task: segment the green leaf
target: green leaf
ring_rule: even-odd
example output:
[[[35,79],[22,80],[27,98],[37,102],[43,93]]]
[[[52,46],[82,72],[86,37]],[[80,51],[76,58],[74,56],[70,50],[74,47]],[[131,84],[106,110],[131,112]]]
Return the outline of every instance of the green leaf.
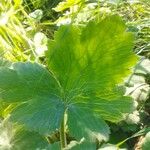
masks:
[[[137,60],[137,57],[133,54],[132,50],[133,46],[133,35],[126,31],[126,27],[123,21],[119,17],[115,16],[110,16],[105,19],[99,22],[90,22],[86,27],[80,28],[76,26],[72,25],[61,26],[56,34],[55,32],[54,40],[49,43],[49,49],[46,54],[49,67],[55,75],[59,82],[63,90],[64,98],[69,104],[74,109],[69,109],[68,114],[69,115],[68,120],[71,129],[72,134],[76,134],[77,137],[82,137],[85,132],[83,129],[85,125],[91,132],[94,128],[94,132],[103,133],[109,134],[108,129],[105,124],[103,131],[100,125],[104,124],[101,118],[108,121],[117,122],[123,119],[125,114],[132,111],[133,102],[131,98],[123,96],[123,90],[115,87],[123,82],[125,77],[131,72],[130,70]],[[91,116],[92,123],[90,125],[89,120],[82,118],[87,117],[86,113]],[[79,130],[75,133],[74,129],[76,125]],[[92,127],[93,123],[95,126],[95,128]],[[97,123],[99,118],[99,125]],[[76,109],[76,105],[78,106]]]
[[[62,26],[59,30],[55,35],[54,41],[51,41],[49,45],[49,50],[47,53],[49,67],[55,74],[64,90],[65,94],[67,93],[67,96],[78,95],[85,95],[94,94],[106,97],[112,90],[116,84],[123,82],[124,77],[130,73],[130,69],[132,65],[136,63],[137,57],[132,53],[133,43],[133,36],[131,33],[125,32],[125,26],[123,22],[119,18],[115,16],[111,16],[100,22],[99,23],[91,22],[81,31],[75,26]]]
[[[42,134],[48,134],[57,128],[59,128],[65,108],[63,102],[60,100],[58,90],[59,87],[56,81],[53,77],[51,73],[50,73],[43,67],[42,66],[35,63],[31,63],[27,62],[28,63],[16,63],[12,65],[10,69],[5,67],[0,68],[0,79],[1,77],[0,84],[1,91],[0,95],[3,100],[10,103],[13,102],[20,102],[16,108],[12,112],[10,118],[12,121],[24,124],[25,126],[31,130],[33,130],[37,131]]]

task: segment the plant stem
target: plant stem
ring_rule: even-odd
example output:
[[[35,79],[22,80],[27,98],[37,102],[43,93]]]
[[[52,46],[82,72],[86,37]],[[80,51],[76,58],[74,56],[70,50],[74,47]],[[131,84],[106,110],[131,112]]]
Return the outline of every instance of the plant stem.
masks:
[[[67,143],[65,129],[65,114],[64,116],[61,124],[60,131],[60,136],[61,150],[63,150],[67,145]]]

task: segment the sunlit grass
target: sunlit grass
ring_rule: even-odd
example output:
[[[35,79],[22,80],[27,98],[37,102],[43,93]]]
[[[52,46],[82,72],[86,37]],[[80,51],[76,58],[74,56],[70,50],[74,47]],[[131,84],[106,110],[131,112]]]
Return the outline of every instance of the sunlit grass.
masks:
[[[6,118],[5,120],[1,121],[0,124],[0,150],[7,150],[11,148],[12,147],[11,140],[14,134],[13,133],[12,125],[9,123],[8,122]]]
[[[16,3],[12,3],[12,0],[7,1],[3,0],[0,4],[0,46],[2,54],[8,59],[13,61],[22,60],[27,60],[30,54],[32,54],[33,46],[34,42],[33,44],[32,38],[26,29],[28,26],[32,26],[33,31],[34,30],[33,23],[31,25],[31,21],[25,21],[30,19],[29,15],[27,14],[22,6],[18,4],[17,6],[17,0]],[[28,57],[25,53],[30,50],[30,53],[28,53]],[[27,22],[28,24],[25,23]]]

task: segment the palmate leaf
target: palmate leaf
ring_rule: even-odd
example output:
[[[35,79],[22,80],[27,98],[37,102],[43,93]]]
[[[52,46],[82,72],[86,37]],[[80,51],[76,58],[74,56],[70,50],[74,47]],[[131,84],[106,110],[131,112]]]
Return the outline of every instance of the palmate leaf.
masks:
[[[60,83],[64,89],[64,91],[68,96],[72,94],[74,95],[80,93],[90,94],[94,92],[102,97],[106,97],[112,90],[116,84],[121,83],[126,75],[130,74],[130,69],[132,65],[136,63],[137,57],[132,53],[133,43],[133,35],[125,31],[126,29],[124,23],[116,16],[112,16],[105,19],[99,23],[91,22],[81,31],[75,26],[62,26],[59,30],[55,35],[55,40],[49,44],[49,50],[47,54],[49,68],[54,72]]]
[[[123,96],[122,90],[117,89],[116,85],[120,84],[124,79],[130,72],[131,67],[136,63],[137,57],[132,53],[133,43],[133,35],[126,31],[126,27],[123,21],[119,17],[115,16],[111,16],[97,23],[95,22],[90,22],[86,27],[82,29],[72,25],[63,26],[55,33],[54,40],[49,43],[49,49],[47,53],[47,58],[49,67],[56,76],[59,81],[64,93],[65,100],[72,107],[68,109],[68,116],[70,112],[71,114],[68,120],[71,134],[77,135],[82,137],[83,132],[83,128],[87,128],[87,130],[91,130],[93,132],[99,132],[103,133],[105,128],[105,133],[108,134],[108,129],[106,125],[101,119],[102,118],[109,121],[117,122],[123,119],[123,115],[132,111],[132,102],[131,98]],[[84,119],[87,118],[87,114],[89,114],[89,119]],[[101,128],[100,124],[103,124],[103,128]],[[92,130],[93,123],[95,125]],[[99,123],[96,122],[99,118]],[[75,126],[78,126],[76,131]],[[74,114],[74,108],[76,112]],[[71,123],[72,120],[75,123]],[[95,117],[97,119],[92,119]],[[69,123],[69,119],[71,120]]]
[[[18,105],[11,113],[10,119],[15,122],[18,122],[23,124],[31,130],[37,131],[43,134],[49,134],[57,128],[59,128],[65,112],[68,114],[68,124],[69,134],[78,139],[84,138],[91,142],[96,139],[95,138],[107,140],[109,133],[109,129],[104,120],[115,122],[122,120],[125,113],[132,111],[132,102],[131,98],[123,96],[123,91],[115,87],[123,81],[124,77],[130,73],[130,69],[137,59],[132,52],[133,42],[133,35],[127,32],[124,23],[116,16],[111,16],[97,23],[95,22],[90,22],[87,26],[82,28],[73,25],[61,26],[54,36],[54,40],[49,43],[49,49],[46,54],[48,66],[51,72],[49,72],[42,66],[35,63],[15,63],[10,67],[0,67],[0,96],[3,101],[10,103],[17,103]]]

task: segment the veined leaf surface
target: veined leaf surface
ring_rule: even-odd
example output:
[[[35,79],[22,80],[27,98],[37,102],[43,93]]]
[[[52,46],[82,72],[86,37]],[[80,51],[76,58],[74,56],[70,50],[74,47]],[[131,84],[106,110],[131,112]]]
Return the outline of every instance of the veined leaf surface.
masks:
[[[59,127],[59,125],[63,115],[65,109],[63,103],[60,99],[59,92],[59,87],[56,81],[51,74],[43,67],[42,66],[35,63],[31,63],[27,62],[28,63],[15,63],[10,67],[12,68],[1,67],[0,70],[0,88],[1,90],[0,95],[2,100],[9,103],[18,103],[18,107],[14,110],[13,109],[12,114],[10,118],[12,120],[23,124],[30,129],[33,130],[37,131],[42,134],[47,134]]]
[[[132,102],[131,98],[123,96],[122,90],[118,90],[117,85],[121,83],[130,72],[131,67],[135,64],[137,57],[132,53],[133,43],[133,35],[126,31],[126,26],[120,18],[116,16],[111,16],[99,22],[90,22],[87,26],[82,28],[72,25],[61,26],[58,31],[55,33],[54,40],[49,43],[49,49],[46,54],[48,67],[51,72],[49,72],[42,66],[35,63],[16,63],[9,67],[1,67],[0,72],[0,87],[1,91],[0,93],[1,99],[9,103],[14,102],[20,103],[12,112],[11,119],[16,122],[22,123],[30,129],[33,130],[38,131],[43,134],[48,134],[60,127],[60,123],[64,115],[64,111],[68,113],[68,123],[69,133],[70,133],[78,138],[86,137],[85,138],[102,135],[103,139],[107,139],[109,134],[109,129],[104,120],[115,122],[122,120],[125,113],[132,111]],[[78,129],[74,130],[76,126]]]
[[[132,66],[136,63],[137,58],[132,51],[134,38],[132,34],[126,31],[126,27],[123,21],[119,17],[115,16],[111,16],[99,22],[90,22],[87,26],[82,29],[76,26],[70,25],[63,26],[55,33],[54,40],[49,43],[49,49],[47,53],[47,61],[50,69],[54,73],[56,77],[59,81],[64,93],[65,101],[70,105],[79,107],[83,111],[85,107],[86,113],[79,112],[69,115],[75,119],[72,119],[76,125],[81,124],[89,129],[89,124],[96,124],[96,121],[91,122],[90,120],[83,118],[87,118],[87,114],[94,113],[95,118],[102,118],[113,122],[117,122],[123,119],[124,114],[132,111],[132,102],[131,98],[123,96],[122,90],[116,88],[116,85],[119,85],[130,72]],[[103,127],[103,129],[97,124],[100,130],[106,129],[104,133],[109,133],[105,124]],[[82,128],[78,126],[78,134],[82,135],[83,131]],[[73,130],[69,132],[76,134],[72,127]],[[73,112],[74,110],[69,109],[70,112]]]

